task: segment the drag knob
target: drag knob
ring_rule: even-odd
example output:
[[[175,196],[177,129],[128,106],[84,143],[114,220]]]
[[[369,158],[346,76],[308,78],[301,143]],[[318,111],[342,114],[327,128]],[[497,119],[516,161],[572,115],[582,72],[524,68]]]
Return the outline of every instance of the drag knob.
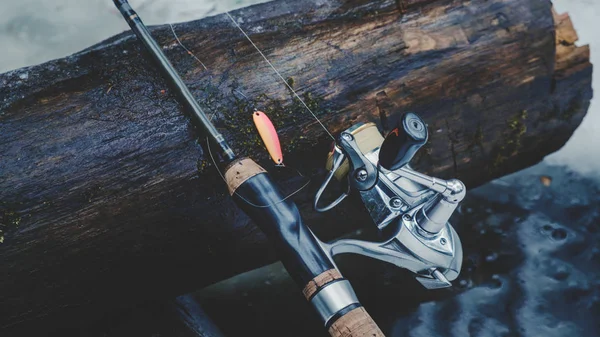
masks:
[[[405,113],[398,126],[388,134],[380,148],[379,157],[379,164],[385,169],[393,171],[405,166],[414,156],[417,151],[427,142],[428,137],[428,133],[426,125],[420,117],[413,113]]]

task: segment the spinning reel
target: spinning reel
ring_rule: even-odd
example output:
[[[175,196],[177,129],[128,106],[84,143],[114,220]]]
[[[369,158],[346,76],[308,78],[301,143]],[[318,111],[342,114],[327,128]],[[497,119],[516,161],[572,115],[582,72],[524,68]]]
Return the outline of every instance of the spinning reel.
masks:
[[[329,155],[327,167],[330,171],[315,197],[314,206],[317,211],[324,212],[336,207],[353,189],[358,191],[375,224],[382,233],[392,233],[390,238],[382,242],[341,239],[327,244],[316,239],[333,264],[334,255],[345,253],[356,253],[391,263],[416,274],[416,279],[427,289],[443,288],[451,286],[450,282],[458,277],[462,262],[462,246],[458,235],[448,221],[466,193],[465,185],[461,181],[454,179],[448,181],[431,177],[413,170],[408,164],[418,150],[428,141],[427,127],[421,118],[413,113],[406,113],[396,128],[384,140],[374,123],[358,124],[341,133],[337,144]],[[341,181],[345,176],[348,180],[348,190],[332,203],[323,207],[319,206],[320,198],[334,176]]]
[[[332,336],[384,336],[382,332],[358,300],[348,280],[344,279],[336,268],[333,258],[336,254],[353,252],[382,260],[410,270],[417,275],[417,279],[427,288],[447,287],[458,275],[461,266],[462,252],[459,238],[447,221],[465,194],[464,184],[456,180],[444,181],[426,176],[410,169],[407,164],[417,151],[427,140],[427,130],[422,120],[414,114],[405,114],[400,126],[384,140],[374,124],[360,124],[343,132],[330,157],[330,173],[315,197],[315,208],[323,211],[333,208],[347,196],[351,189],[358,190],[374,221],[382,233],[393,232],[392,236],[384,242],[370,242],[355,240],[341,240],[331,243],[325,243],[317,239],[303,221],[298,208],[293,201],[283,196],[265,170],[249,158],[237,156],[204,112],[137,14],[125,0],[114,0],[115,4],[134,32],[160,67],[167,80],[189,111],[195,123],[202,126],[210,145],[217,146],[226,166],[222,175],[234,201],[261,229],[277,245],[279,256],[292,277],[303,289],[304,296],[313,306]],[[338,178],[347,177],[349,189],[332,204],[324,208],[317,207],[320,197],[335,174]],[[276,130],[258,115],[261,137],[268,136],[271,145],[277,145]],[[225,13],[266,60],[271,64],[229,13]],[[271,152],[276,146],[269,149],[274,160],[282,159],[279,151]],[[302,101],[292,88],[288,86],[297,98]]]

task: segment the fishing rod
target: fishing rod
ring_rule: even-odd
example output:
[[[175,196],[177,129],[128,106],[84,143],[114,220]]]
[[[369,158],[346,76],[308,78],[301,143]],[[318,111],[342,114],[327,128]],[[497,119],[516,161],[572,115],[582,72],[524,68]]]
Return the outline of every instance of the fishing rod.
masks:
[[[384,261],[409,270],[415,274],[416,280],[429,289],[449,287],[458,276],[462,263],[462,247],[457,233],[448,221],[466,194],[465,185],[457,179],[445,180],[431,177],[413,170],[408,164],[417,151],[428,141],[427,126],[421,118],[412,112],[404,114],[398,126],[384,138],[374,123],[359,123],[342,132],[337,139],[319,122],[336,143],[327,160],[328,175],[315,196],[314,207],[317,211],[327,211],[339,205],[351,191],[357,191],[381,234],[389,237],[381,242],[343,239],[328,243],[319,240],[304,223],[297,207],[289,198],[282,195],[265,170],[249,158],[236,156],[189,91],[142,21],[126,0],[113,0],[133,31],[142,42],[192,116],[194,123],[202,127],[211,144],[219,147],[225,167],[223,176],[230,194],[235,202],[259,227],[276,247],[280,258],[292,278],[296,281],[332,336],[377,337],[385,336],[360,303],[349,281],[342,276],[335,264],[334,257],[339,254],[348,253],[359,254]],[[325,207],[319,205],[323,193],[335,176],[337,180],[348,179],[348,191]],[[278,71],[228,12],[230,19],[285,83]],[[297,99],[303,100],[291,89]]]
[[[305,296],[312,302],[320,316],[324,318],[326,327],[337,331],[341,329],[352,331],[358,329],[372,336],[384,336],[381,331],[360,304],[349,282],[343,279],[313,234],[303,222],[298,209],[294,203],[288,199],[281,202],[284,198],[263,168],[250,159],[236,156],[221,135],[214,127],[193,97],[138,15],[125,0],[113,0],[116,6],[163,72],[173,89],[177,93],[195,121],[202,126],[212,143],[218,145],[228,163],[224,171],[229,191],[236,202],[257,224],[278,249],[279,255],[286,268],[295,281],[303,287]],[[254,207],[249,203],[274,206],[260,208]]]

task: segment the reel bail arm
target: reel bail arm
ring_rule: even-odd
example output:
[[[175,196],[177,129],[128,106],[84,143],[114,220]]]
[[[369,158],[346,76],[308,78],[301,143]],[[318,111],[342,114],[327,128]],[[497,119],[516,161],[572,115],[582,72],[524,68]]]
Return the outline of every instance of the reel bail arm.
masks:
[[[348,196],[352,188],[360,191],[371,190],[377,181],[378,174],[376,165],[360,155],[360,150],[356,140],[351,132],[345,131],[339,137],[340,147],[335,146],[331,154],[333,157],[333,168],[328,174],[325,181],[321,186],[317,192],[314,201],[314,207],[316,211],[323,212],[330,210],[336,206]],[[343,164],[347,158],[352,162],[352,171],[348,176],[348,190],[339,197],[333,202],[327,206],[323,207],[318,206],[321,197],[324,191],[329,184],[338,168]]]

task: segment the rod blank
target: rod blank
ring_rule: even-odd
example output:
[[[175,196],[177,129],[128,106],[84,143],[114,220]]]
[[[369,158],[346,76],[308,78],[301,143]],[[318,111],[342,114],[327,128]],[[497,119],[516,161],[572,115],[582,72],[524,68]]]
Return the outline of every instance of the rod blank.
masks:
[[[115,4],[131,28],[144,45],[163,72],[172,88],[175,92],[182,100],[182,102],[192,115],[193,121],[203,128],[212,144],[218,146],[224,159],[229,162],[235,160],[236,156],[225,140],[223,136],[218,132],[185,84],[161,49],[152,37],[150,33],[135,11],[131,7],[126,0],[114,0]]]

